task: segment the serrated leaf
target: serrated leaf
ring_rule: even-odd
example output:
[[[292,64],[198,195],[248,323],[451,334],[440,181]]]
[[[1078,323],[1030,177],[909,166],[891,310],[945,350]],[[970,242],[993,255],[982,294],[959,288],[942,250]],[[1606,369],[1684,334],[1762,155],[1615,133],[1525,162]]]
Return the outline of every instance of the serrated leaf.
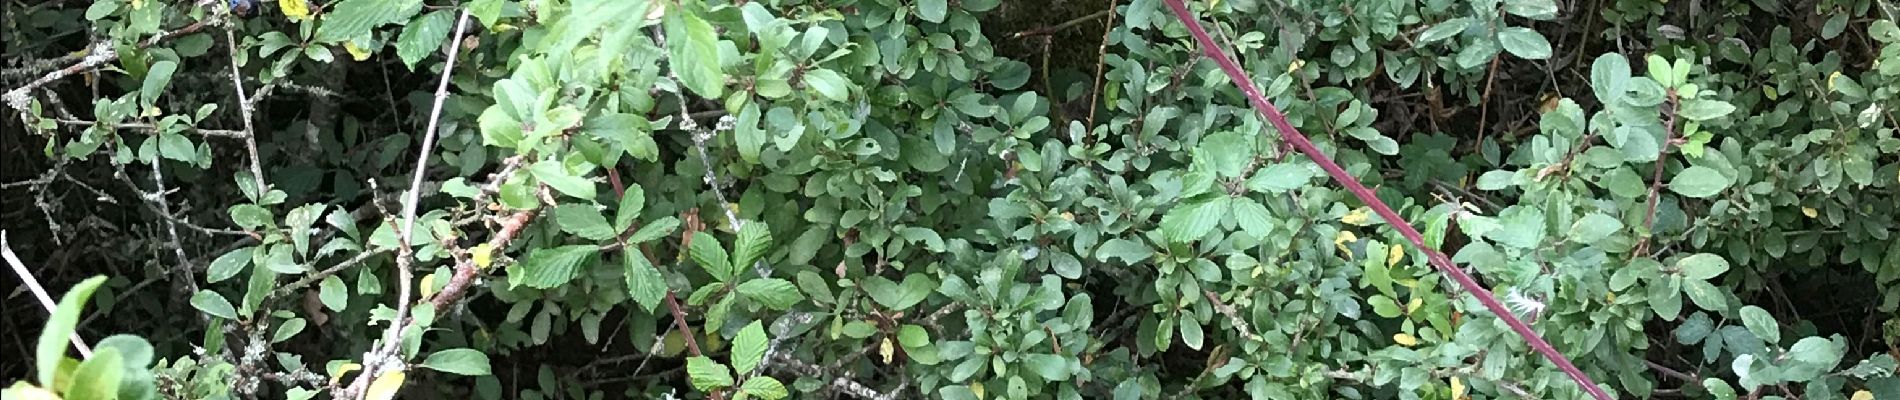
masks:
[[[743,375],[750,373],[764,358],[768,345],[768,339],[761,323],[755,320],[741,329],[734,338],[732,344],[732,366],[738,374]]]
[[[762,278],[747,281],[741,284],[736,288],[738,293],[753,301],[775,310],[786,310],[804,300],[794,284],[786,280],[775,278]]]
[[[701,356],[687,358],[687,370],[692,386],[701,391],[710,391],[731,386],[734,382],[731,374],[727,367],[707,357]]]
[[[679,221],[676,217],[668,216],[660,219],[647,223],[627,238],[627,243],[643,243],[658,239],[672,234],[679,227]]]
[[[1229,196],[1212,196],[1201,200],[1191,200],[1180,203],[1163,216],[1160,226],[1170,242],[1177,243],[1185,243],[1205,236],[1225,217],[1229,210]]]
[[[1247,188],[1252,191],[1264,193],[1281,193],[1306,186],[1316,174],[1312,170],[1293,163],[1274,163],[1254,172],[1247,182]]]
[[[555,208],[554,212],[555,220],[561,230],[567,233],[591,240],[605,240],[613,238],[617,232],[608,222],[599,210],[592,206],[581,204],[564,204]]]
[[[593,200],[596,193],[595,184],[585,178],[572,175],[567,170],[559,161],[550,159],[537,162],[529,167],[529,172],[537,179],[563,194],[585,200]]]
[[[630,227],[644,208],[645,198],[644,188],[636,183],[629,183],[624,189],[623,195],[616,207],[613,228],[614,232],[623,232]]]
[[[657,307],[668,291],[662,275],[643,255],[630,248],[624,248],[623,260],[624,274],[629,295],[642,309],[651,312]]]
[[[1591,213],[1573,223],[1568,232],[1567,239],[1576,243],[1593,244],[1604,239],[1621,230],[1624,226],[1619,219],[1600,213]]]
[[[789,394],[783,384],[776,379],[768,376],[758,376],[746,380],[741,386],[740,390],[748,396],[757,397],[766,400],[778,400],[787,397]]]
[[[762,259],[773,243],[769,228],[764,222],[752,221],[744,224],[738,233],[734,245],[732,257],[732,263],[734,267],[739,268],[752,265]]]
[[[511,286],[526,286],[539,289],[547,289],[566,284],[574,278],[583,266],[590,265],[600,249],[593,245],[568,245],[563,247],[535,249],[517,263],[508,267],[508,278]]]
[[[689,255],[701,268],[720,282],[727,282],[732,280],[736,274],[735,268],[730,262],[728,254],[717,239],[703,231],[694,233],[693,239],[689,246]]]
[[[447,39],[451,29],[452,16],[448,9],[429,13],[418,17],[405,25],[395,45],[399,57],[409,69],[414,70],[416,63],[437,50]],[[279,0],[283,1],[304,1],[302,0]]]
[[[371,34],[371,30],[384,25],[407,21],[421,10],[422,0],[342,0],[329,7],[325,13],[315,33],[315,41],[321,43],[336,43]]]
[[[424,362],[423,366],[434,370],[467,376],[479,376],[491,374],[490,360],[487,354],[477,350],[465,348],[438,351],[430,354]]]

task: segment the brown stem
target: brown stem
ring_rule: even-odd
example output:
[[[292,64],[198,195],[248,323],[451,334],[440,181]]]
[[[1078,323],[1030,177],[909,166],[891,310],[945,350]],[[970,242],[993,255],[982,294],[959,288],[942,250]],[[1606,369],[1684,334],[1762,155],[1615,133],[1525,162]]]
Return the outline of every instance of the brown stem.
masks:
[[[1101,88],[1105,63],[1105,57],[1110,35],[1113,31],[1116,15],[1115,11],[1116,1],[1111,0],[1107,10],[1108,18],[1098,52],[1098,59],[1094,75],[1095,79],[1090,92],[1089,110],[1087,118],[1088,125],[1085,129],[1093,129],[1096,121],[1096,111],[1099,106],[1097,103]]]
[[[1012,35],[1011,38],[1021,38],[1029,36],[1036,36],[1051,35],[1064,29],[1092,20],[1113,15],[1113,8],[1108,9],[1060,23],[1056,25],[1022,31]]]
[[[1674,90],[1670,88],[1665,110],[1665,136],[1660,148],[1653,170],[1651,183],[1648,193],[1648,197],[1644,221],[1645,235],[1636,245],[1634,255],[1648,255],[1649,240],[1653,235],[1653,224],[1659,201],[1659,193],[1662,183],[1661,179],[1667,160],[1666,156],[1675,139],[1674,127],[1676,116],[1676,108],[1679,100]]]

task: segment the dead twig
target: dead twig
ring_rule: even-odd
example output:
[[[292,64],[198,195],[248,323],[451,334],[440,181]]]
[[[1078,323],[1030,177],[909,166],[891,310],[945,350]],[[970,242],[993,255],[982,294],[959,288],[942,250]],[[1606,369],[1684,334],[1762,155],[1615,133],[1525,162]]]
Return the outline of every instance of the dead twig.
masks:
[[[0,254],[11,268],[14,273],[19,277],[40,302],[49,315],[55,312],[56,306],[46,291],[13,251],[8,244],[5,231],[0,230]],[[71,335],[71,340],[82,356],[86,358],[91,358],[91,350],[76,332]]]

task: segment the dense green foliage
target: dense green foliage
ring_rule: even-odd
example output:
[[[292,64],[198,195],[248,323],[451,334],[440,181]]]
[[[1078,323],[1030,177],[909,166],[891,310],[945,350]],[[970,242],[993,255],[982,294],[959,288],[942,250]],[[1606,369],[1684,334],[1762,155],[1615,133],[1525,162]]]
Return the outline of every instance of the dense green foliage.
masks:
[[[63,301],[49,309],[22,295],[6,299],[8,398],[576,398],[1342,398],[1357,399],[1584,398],[1583,391],[1424,261],[1426,257],[1269,128],[1160,1],[842,0],[340,0],[70,1],[6,2],[0,224],[35,278]],[[1888,0],[1267,0],[1208,0],[1189,6],[1296,125],[1613,394],[1624,397],[1900,399],[1900,136],[1900,5]],[[91,345],[90,357],[67,352],[72,333]]]

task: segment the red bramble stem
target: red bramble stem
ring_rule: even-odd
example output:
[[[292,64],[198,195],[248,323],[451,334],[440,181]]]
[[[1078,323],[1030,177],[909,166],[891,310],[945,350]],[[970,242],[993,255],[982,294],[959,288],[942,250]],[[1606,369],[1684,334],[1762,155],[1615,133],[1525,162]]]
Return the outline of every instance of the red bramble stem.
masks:
[[[1422,252],[1437,269],[1449,276],[1494,314],[1505,322],[1536,351],[1555,364],[1597,400],[1609,400],[1613,399],[1537,333],[1507,310],[1490,292],[1457,267],[1441,253],[1425,245],[1421,234],[1373,193],[1315,147],[1313,143],[1289,124],[1283,114],[1264,97],[1245,72],[1216,44],[1191,14],[1181,0],[1165,0],[1167,4],[1177,18],[1184,23],[1206,54],[1213,59],[1250,101],[1256,110],[1280,132],[1284,139],[1318,164],[1326,173],[1339,182]]]

